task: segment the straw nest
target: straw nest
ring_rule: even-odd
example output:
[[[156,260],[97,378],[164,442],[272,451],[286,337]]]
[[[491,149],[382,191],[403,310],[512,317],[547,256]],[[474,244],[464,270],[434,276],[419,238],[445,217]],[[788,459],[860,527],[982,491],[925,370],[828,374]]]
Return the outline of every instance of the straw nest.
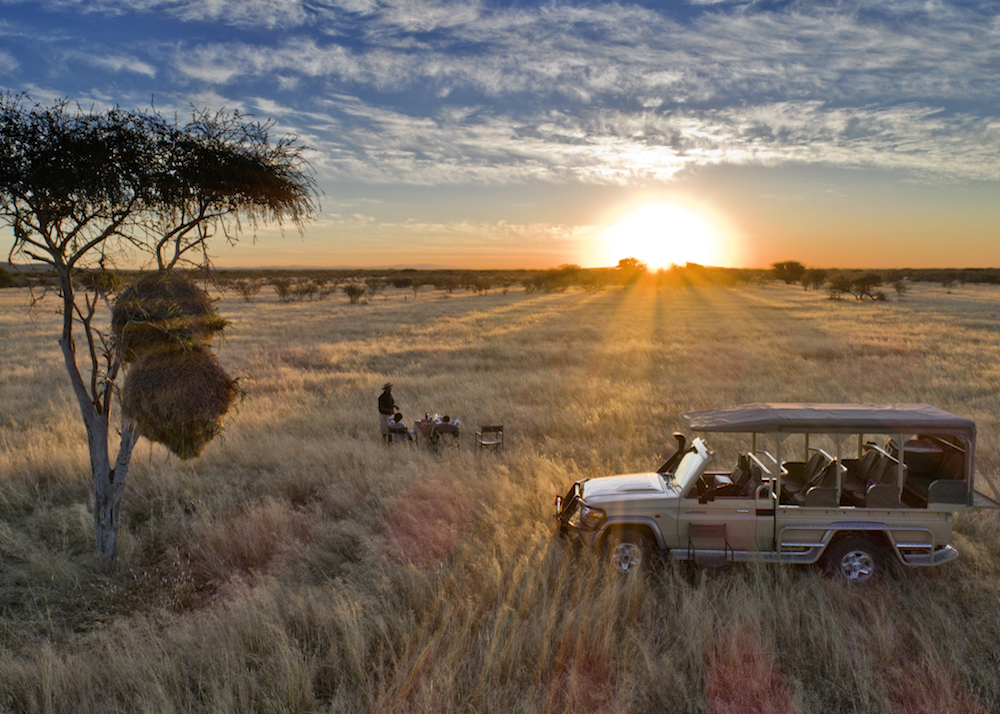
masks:
[[[183,274],[170,272],[148,273],[121,292],[112,310],[112,330],[127,362],[131,362],[143,356],[160,351],[178,349],[189,350],[209,343],[214,335],[224,329],[227,323],[217,312],[208,293]]]
[[[122,407],[125,415],[137,422],[139,433],[151,441],[162,443],[182,459],[196,458],[222,429],[223,420],[239,391],[236,381],[227,374],[213,353],[205,347],[197,347],[186,351],[178,350],[148,354],[137,359],[129,369],[122,392]]]

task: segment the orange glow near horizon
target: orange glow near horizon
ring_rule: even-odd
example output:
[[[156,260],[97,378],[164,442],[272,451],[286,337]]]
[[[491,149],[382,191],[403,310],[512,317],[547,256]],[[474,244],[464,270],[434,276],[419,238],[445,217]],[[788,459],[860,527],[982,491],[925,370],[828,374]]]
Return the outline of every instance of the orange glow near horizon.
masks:
[[[721,226],[721,219],[711,220],[707,213],[687,205],[673,202],[652,202],[641,206],[625,216],[604,231],[602,251],[606,257],[601,262],[614,265],[623,258],[634,257],[644,262],[653,270],[675,264],[696,263],[704,265],[732,265],[737,259]]]

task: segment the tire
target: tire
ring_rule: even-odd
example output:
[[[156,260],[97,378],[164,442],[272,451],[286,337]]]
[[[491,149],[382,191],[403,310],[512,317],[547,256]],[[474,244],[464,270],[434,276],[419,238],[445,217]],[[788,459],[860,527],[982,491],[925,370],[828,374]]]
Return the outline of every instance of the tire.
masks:
[[[838,542],[830,548],[826,557],[826,574],[840,578],[852,584],[860,585],[875,582],[882,578],[885,568],[885,562],[883,554],[880,548],[864,537],[851,536]]]
[[[636,531],[629,529],[615,530],[608,535],[605,545],[605,556],[607,564],[617,572],[624,574],[646,570],[650,566],[652,559],[652,546],[647,537]]]

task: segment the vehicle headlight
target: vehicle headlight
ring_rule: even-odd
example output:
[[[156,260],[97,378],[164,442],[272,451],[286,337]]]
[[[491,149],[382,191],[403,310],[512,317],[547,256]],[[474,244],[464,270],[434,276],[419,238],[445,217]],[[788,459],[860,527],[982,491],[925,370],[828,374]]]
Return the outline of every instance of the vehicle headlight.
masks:
[[[605,518],[605,512],[599,509],[590,507],[582,504],[579,510],[580,520],[580,527],[585,530],[596,530]]]

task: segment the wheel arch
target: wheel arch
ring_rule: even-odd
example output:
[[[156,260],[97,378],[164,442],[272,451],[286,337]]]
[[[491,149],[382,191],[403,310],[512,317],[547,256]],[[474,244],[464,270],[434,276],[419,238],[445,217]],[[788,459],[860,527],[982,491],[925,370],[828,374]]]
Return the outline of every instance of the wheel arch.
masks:
[[[895,562],[903,562],[896,546],[887,529],[853,529],[848,528],[836,531],[827,544],[819,560],[825,562],[829,553],[841,542],[850,538],[859,538],[869,541],[879,549],[885,558]]]
[[[633,531],[647,539],[655,551],[666,551],[666,545],[657,525],[652,519],[639,518],[625,519],[613,518],[607,522],[601,532],[598,544],[598,549],[603,550],[607,544],[607,540],[611,534],[624,531]]]

